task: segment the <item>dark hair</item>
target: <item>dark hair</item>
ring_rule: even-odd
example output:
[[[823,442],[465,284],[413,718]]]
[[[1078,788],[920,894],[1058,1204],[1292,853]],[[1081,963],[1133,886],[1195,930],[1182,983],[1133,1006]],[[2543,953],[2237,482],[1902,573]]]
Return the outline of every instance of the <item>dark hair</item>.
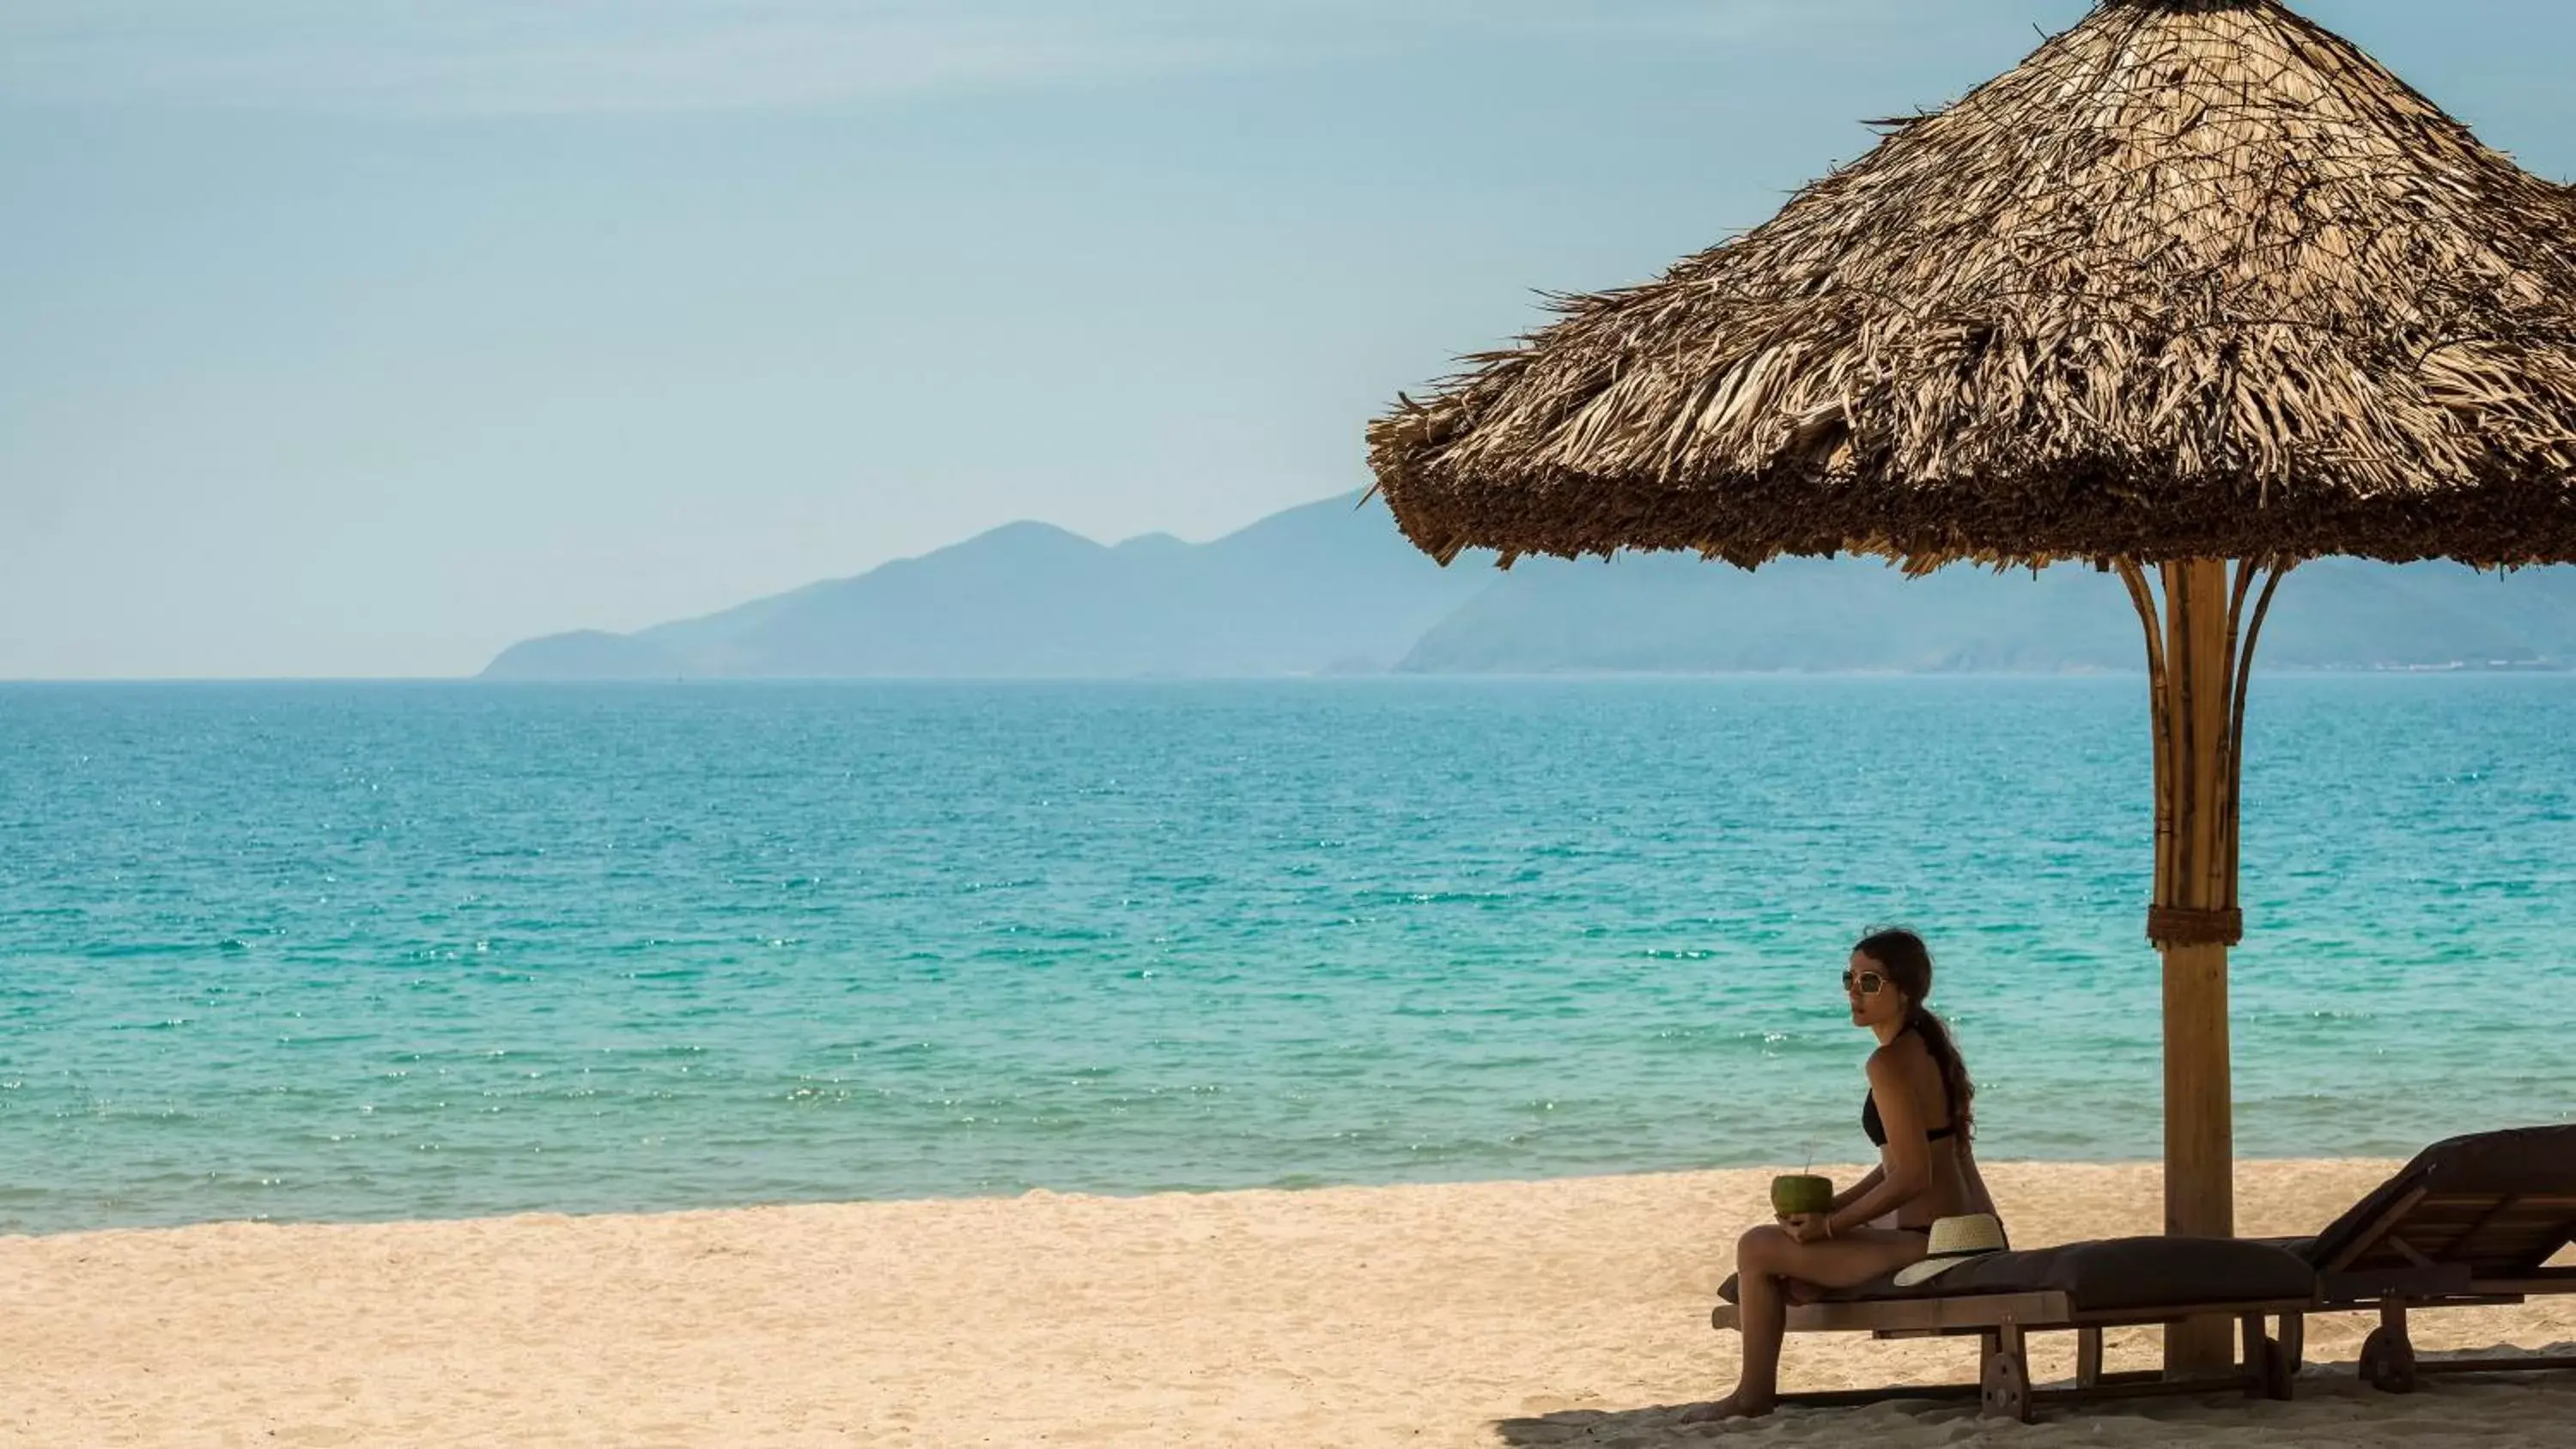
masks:
[[[1911,930],[1895,928],[1874,931],[1858,943],[1854,950],[1878,964],[1907,1000],[1907,1027],[1919,1035],[1939,1070],[1949,1097],[1952,1119],[1963,1142],[1973,1136],[1973,1084],[1945,1023],[1925,1005],[1933,985],[1933,962],[1923,938]]]

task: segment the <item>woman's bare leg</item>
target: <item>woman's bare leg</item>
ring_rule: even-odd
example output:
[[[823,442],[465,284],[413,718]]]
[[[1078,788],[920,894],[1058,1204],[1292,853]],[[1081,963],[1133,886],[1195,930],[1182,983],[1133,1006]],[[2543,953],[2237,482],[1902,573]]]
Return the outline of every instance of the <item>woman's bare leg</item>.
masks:
[[[1764,1265],[1782,1246],[1797,1246],[1780,1227],[1754,1228],[1738,1242],[1739,1317],[1742,1353],[1737,1386],[1726,1398],[1683,1415],[1684,1423],[1766,1415],[1776,1405],[1778,1366],[1785,1330],[1785,1283]]]
[[[1788,1304],[1786,1283],[1791,1280],[1831,1288],[1854,1286],[1923,1258],[1927,1242],[1921,1234],[1862,1228],[1826,1241],[1800,1244],[1781,1227],[1768,1225],[1749,1230],[1739,1241],[1737,1259],[1743,1361],[1736,1389],[1726,1398],[1684,1414],[1683,1423],[1765,1415],[1776,1405],[1778,1369]]]

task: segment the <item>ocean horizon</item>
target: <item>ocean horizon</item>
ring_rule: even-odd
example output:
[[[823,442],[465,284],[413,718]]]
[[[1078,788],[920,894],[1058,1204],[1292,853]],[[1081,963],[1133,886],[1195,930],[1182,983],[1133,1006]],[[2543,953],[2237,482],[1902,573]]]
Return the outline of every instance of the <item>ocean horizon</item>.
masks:
[[[1066,1191],[1115,1193],[1571,1175],[1858,1159],[1864,1037],[1843,1020],[1836,974],[1866,927],[1900,921],[1924,932],[1978,1086],[1979,1151],[1989,1158],[2141,1160],[2162,1151],[2157,959],[2142,938],[2150,852],[2146,699],[2137,676],[1742,676],[1555,679],[1360,678],[1229,682],[59,683],[0,687],[0,1156],[0,1234],[244,1218],[347,1221]],[[2240,1156],[2400,1156],[2453,1131],[2576,1119],[2575,1004],[2556,974],[2576,922],[2576,679],[2545,672],[2264,674],[2249,704],[2243,891],[2249,933],[2232,972]]]

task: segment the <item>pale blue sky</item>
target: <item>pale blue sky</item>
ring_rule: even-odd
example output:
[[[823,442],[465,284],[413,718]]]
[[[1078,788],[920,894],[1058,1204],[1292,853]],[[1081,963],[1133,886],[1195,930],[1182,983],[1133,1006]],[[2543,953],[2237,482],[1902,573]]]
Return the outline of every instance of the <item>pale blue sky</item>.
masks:
[[[1160,528],[1199,538],[1365,481],[1359,428],[1392,394],[1537,321],[1531,291],[1621,285],[1771,214],[1794,186],[1871,144],[1859,120],[1946,101],[2083,14],[2083,0],[599,0],[0,0],[0,677],[464,674],[515,638],[574,627],[634,628],[922,551],[1021,516],[1111,539]],[[2311,0],[2307,13],[2349,34],[2543,175],[2576,172],[2576,6],[2557,0]]]

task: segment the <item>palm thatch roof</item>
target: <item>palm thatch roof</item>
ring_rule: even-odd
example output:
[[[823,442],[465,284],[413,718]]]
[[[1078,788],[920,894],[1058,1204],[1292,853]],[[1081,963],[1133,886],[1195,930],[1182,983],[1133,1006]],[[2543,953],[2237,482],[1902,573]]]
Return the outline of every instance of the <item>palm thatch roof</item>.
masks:
[[[1898,121],[1871,154],[1805,189],[1773,220],[1629,290],[1557,299],[1558,320],[1370,426],[1371,465],[1407,536],[1444,561],[1466,547],[1575,556],[1630,547],[1691,549],[1749,566],[1779,554],[1884,553],[1918,571],[1956,560],[2035,565],[2063,557],[2287,559],[2335,553],[2507,565],[2576,560],[2576,192],[2523,171],[2354,46],[2270,0],[2103,0],[2083,22],[1947,109]]]

